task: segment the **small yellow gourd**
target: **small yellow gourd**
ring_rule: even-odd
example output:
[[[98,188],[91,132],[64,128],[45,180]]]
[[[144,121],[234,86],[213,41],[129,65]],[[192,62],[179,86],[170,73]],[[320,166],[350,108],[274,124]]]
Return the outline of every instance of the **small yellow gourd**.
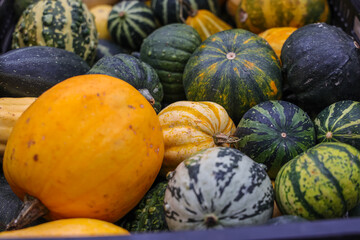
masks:
[[[90,11],[93,15],[94,16],[96,28],[99,35],[99,39],[111,40],[111,36],[108,30],[108,18],[110,13],[112,9],[112,5],[108,4],[100,4],[102,5],[97,5],[90,9]]]

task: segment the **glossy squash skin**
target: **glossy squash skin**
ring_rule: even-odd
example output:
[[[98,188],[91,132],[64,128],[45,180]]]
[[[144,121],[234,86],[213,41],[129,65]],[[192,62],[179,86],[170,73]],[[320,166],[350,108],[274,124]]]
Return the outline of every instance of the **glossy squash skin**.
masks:
[[[210,11],[205,9],[201,9],[199,10],[195,10],[193,14],[187,17],[186,22],[186,24],[192,26],[199,34],[202,40],[203,41],[213,34],[226,30],[232,29],[232,26],[225,22]]]
[[[235,18],[236,23],[236,27],[245,29],[255,33],[259,33],[273,27],[294,27],[298,28],[312,23],[321,22],[328,22],[330,19],[330,12],[327,0],[265,0],[261,1],[255,0],[241,0],[238,6]]]
[[[160,174],[164,176],[170,171],[174,170],[178,165],[181,162],[192,155],[201,150],[219,145],[229,147],[231,144],[223,143],[217,143],[215,138],[218,134],[222,134],[225,136],[230,136],[235,132],[236,127],[223,107],[213,102],[207,102],[179,101],[169,105],[159,113],[159,119],[164,134],[165,150],[165,154]]]
[[[215,102],[224,107],[233,121],[237,125],[244,113],[257,104],[264,101],[280,99],[282,94],[282,76],[279,61],[274,52],[264,39],[248,31],[241,29],[230,29],[212,35],[199,46],[189,59],[184,70],[183,82],[187,100],[192,101],[210,101]]]
[[[43,223],[39,225],[18,230],[9,231],[5,231],[0,233],[0,238],[23,238],[21,237],[30,238],[58,237],[80,237],[95,236],[128,235],[130,234],[127,230],[108,222],[95,219],[85,218],[74,218],[70,219],[65,219],[59,220]]]
[[[15,125],[8,141],[4,157],[4,174],[14,192],[22,199],[26,194],[36,198],[49,210],[48,219],[74,218],[78,217],[93,218],[113,222],[121,218],[137,204],[149,189],[154,181],[161,167],[164,150],[163,137],[158,118],[153,108],[148,102],[136,89],[126,82],[110,76],[93,74],[95,75],[82,75],[68,79],[58,84],[43,94],[24,112]]]

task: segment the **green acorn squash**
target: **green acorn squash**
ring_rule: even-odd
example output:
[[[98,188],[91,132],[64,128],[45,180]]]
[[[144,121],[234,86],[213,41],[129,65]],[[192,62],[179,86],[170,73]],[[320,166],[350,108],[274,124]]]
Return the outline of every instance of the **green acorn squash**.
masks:
[[[315,117],[318,113],[326,107],[338,101],[345,100],[349,100],[360,101],[360,96],[359,92],[360,86],[360,48],[357,42],[340,28],[323,23],[316,23],[307,25],[298,29],[291,34],[282,47],[281,56],[281,61],[283,65],[284,81],[286,82],[287,94],[284,94],[284,100],[292,102],[307,112],[311,117]]]
[[[95,63],[103,57],[106,56],[112,56],[121,53],[128,53],[128,51],[121,47],[117,44],[111,41],[103,39],[99,39],[99,40],[96,51],[95,61],[94,61]]]
[[[184,71],[183,82],[187,100],[194,101],[210,101],[218,103],[225,108],[235,124],[238,124],[243,114],[253,106],[263,101],[280,99],[282,92],[282,79],[279,61],[273,50],[264,39],[248,31],[241,29],[231,29],[214,34],[208,38],[197,48],[188,61]]]

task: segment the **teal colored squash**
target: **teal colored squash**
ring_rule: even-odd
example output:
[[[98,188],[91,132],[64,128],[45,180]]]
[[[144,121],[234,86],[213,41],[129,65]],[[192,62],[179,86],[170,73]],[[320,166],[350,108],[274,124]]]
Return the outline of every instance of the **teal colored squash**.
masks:
[[[308,222],[309,221],[301,217],[293,215],[282,215],[274,218],[272,218],[266,222],[266,225],[271,225],[275,226],[280,225],[292,223],[304,222]]]
[[[276,178],[275,182],[276,204],[283,215],[296,215],[311,220],[319,219],[338,218],[342,217],[350,210],[360,203],[360,152],[352,146],[344,143],[333,142],[319,144],[309,149],[284,165],[279,172]]]
[[[47,46],[61,48],[75,53],[84,59],[91,66],[95,57],[98,40],[98,36],[94,20],[92,15],[84,3],[80,0],[43,0],[30,5],[22,14],[17,24],[13,34],[12,45],[13,49],[29,46]]]
[[[231,29],[214,34],[204,41],[193,54],[187,63],[184,72],[183,82],[187,100],[194,101],[210,101],[215,102],[223,106],[227,111],[234,123],[238,124],[243,114],[255,105],[263,101],[280,99],[282,94],[282,80],[281,71],[278,59],[272,48],[267,43],[264,39],[248,31],[240,29]]]
[[[164,89],[164,101],[167,105],[176,101],[185,100],[185,94],[183,84],[183,74],[185,66],[190,57],[195,50],[201,43],[201,38],[195,29],[185,24],[175,23],[161,27],[156,30],[145,39],[140,50],[140,59],[150,65],[156,70]]]
[[[156,17],[162,25],[165,25],[173,23],[182,23],[180,16],[180,0],[151,0],[151,7]],[[220,10],[218,0],[183,0],[185,3],[183,6],[183,17],[185,20],[188,16],[188,8],[184,7],[186,3],[189,4],[193,10],[202,9],[206,9],[217,15],[219,14]]]
[[[108,22],[108,29],[111,36],[114,41],[122,47],[131,49],[135,50],[139,50],[144,38],[145,38],[152,32],[157,28],[155,17],[151,8],[149,7],[143,2],[135,0],[136,1],[121,1],[113,6],[112,10],[109,15]]]
[[[115,77],[123,80],[127,82],[140,91],[149,102],[150,102],[157,113],[161,111],[161,102],[163,98],[163,90],[162,85],[156,72],[151,66],[133,56],[126,54],[117,54],[113,56],[107,56],[100,59],[88,72],[88,74],[103,74]]]
[[[359,92],[360,86],[360,49],[359,45],[351,36],[344,32],[341,28],[323,23],[314,23],[300,28],[293,32],[285,42],[282,48],[281,56],[282,68],[288,92],[283,99],[292,102],[307,112],[312,118],[329,105],[342,100],[347,100],[360,101],[360,96]]]
[[[270,178],[274,179],[282,166],[299,154],[316,144],[315,128],[313,123],[309,116],[301,109],[295,105],[285,101],[277,100],[269,101],[263,102],[253,107],[245,113],[237,127],[235,135],[239,140],[236,144],[236,148],[243,152],[255,161],[266,165]]]
[[[165,192],[167,185],[167,181],[159,182],[149,190],[137,206],[133,209],[116,224],[126,229],[130,232],[154,232],[167,231],[168,229],[165,218],[165,213],[163,205]]]
[[[343,100],[330,105],[320,112],[314,120],[317,137],[317,142],[343,142],[351,145],[359,149],[360,149],[360,102],[348,100]]]

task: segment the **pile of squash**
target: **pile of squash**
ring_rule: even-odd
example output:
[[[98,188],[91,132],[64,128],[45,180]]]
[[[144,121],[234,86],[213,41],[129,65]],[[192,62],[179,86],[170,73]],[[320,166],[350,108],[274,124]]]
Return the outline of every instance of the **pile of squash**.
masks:
[[[351,36],[332,24],[328,0],[263,0],[119,0],[5,0],[0,5],[0,152],[2,163],[0,182],[0,237],[41,237],[127,235],[132,233],[227,228],[248,225],[281,224],[358,215],[360,203],[360,46]]]

